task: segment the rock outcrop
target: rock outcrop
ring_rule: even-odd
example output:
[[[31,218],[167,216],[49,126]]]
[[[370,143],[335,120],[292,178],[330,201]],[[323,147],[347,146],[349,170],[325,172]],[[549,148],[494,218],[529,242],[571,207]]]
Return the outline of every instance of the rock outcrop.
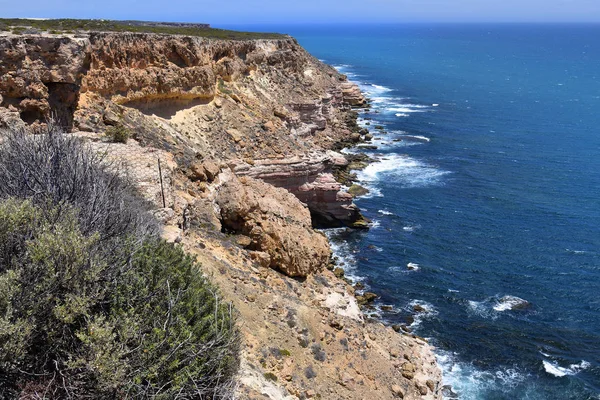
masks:
[[[248,241],[242,245],[252,251],[252,257],[260,260],[260,264],[271,267],[293,277],[303,277],[320,270],[329,263],[330,251],[326,236],[312,229],[309,211],[291,194],[283,189],[276,188],[261,181],[246,177],[238,178],[232,176],[219,187],[216,201],[220,208],[222,225],[225,229],[248,237]]]
[[[336,181],[332,173],[332,167],[346,165],[347,161],[342,154],[329,151],[288,158],[276,159],[254,160],[252,165],[244,162],[233,165],[233,169],[236,174],[260,179],[275,186],[284,188],[291,192],[301,201],[307,204],[313,216],[313,220],[317,226],[347,226],[359,228],[367,228],[366,222],[353,202],[352,195],[341,190],[341,184]]]

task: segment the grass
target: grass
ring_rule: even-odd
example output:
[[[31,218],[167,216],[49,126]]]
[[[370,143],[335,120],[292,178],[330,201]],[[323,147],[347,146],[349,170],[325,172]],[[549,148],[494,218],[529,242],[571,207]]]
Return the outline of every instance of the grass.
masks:
[[[268,39],[280,39],[286,37],[286,35],[275,33],[264,33],[233,31],[199,26],[184,26],[148,25],[143,22],[133,21],[99,20],[75,19],[53,19],[43,20],[21,19],[0,19],[0,31],[9,31],[21,33],[28,28],[58,34],[81,32],[125,32],[166,34],[175,35],[196,36],[216,39],[233,40]]]

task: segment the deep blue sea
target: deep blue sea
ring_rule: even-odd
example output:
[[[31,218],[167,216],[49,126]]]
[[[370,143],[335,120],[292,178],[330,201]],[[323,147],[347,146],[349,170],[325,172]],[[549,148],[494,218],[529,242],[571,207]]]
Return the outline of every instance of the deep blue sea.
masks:
[[[291,34],[312,54],[337,68],[360,86],[372,100],[372,110],[361,115],[361,123],[373,132],[378,150],[365,150],[377,160],[357,175],[372,193],[355,201],[374,222],[369,232],[328,231],[346,271],[381,296],[377,305],[394,305],[394,311],[372,311],[389,323],[409,323],[416,334],[429,338],[435,346],[447,382],[462,399],[600,399],[600,25],[503,25],[417,25],[362,27],[270,27]],[[428,312],[415,314],[413,306],[422,305]],[[374,128],[383,124],[386,134]]]

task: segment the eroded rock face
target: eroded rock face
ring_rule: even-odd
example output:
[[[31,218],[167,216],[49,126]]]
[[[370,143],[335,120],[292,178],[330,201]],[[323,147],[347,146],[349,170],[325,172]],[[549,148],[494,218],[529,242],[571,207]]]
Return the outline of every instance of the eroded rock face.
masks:
[[[353,196],[343,191],[340,183],[336,181],[332,173],[332,167],[348,163],[342,154],[330,151],[328,152],[319,152],[306,155],[279,159],[266,159],[254,161],[253,165],[242,162],[232,165],[234,171],[237,175],[253,177],[287,190],[308,206],[313,216],[314,225],[331,227],[336,226],[363,227],[363,219],[358,209],[353,203]]]
[[[73,121],[73,115],[78,103],[82,72],[87,68],[90,49],[90,42],[86,39],[74,39],[66,37],[57,38],[43,37],[30,37],[15,36],[0,38],[0,105],[4,107],[12,106],[19,114],[21,119],[28,124],[41,123],[46,121],[52,116],[65,125],[70,126]]]
[[[212,182],[212,177],[195,160],[209,159],[219,163],[243,158],[236,173],[253,177],[288,190],[309,206],[317,226],[366,226],[350,195],[343,192],[331,173],[337,158],[320,150],[340,147],[340,143],[351,144],[360,138],[354,115],[348,112],[348,106],[364,103],[360,90],[332,68],[313,58],[293,39],[230,41],[181,36],[132,33],[95,33],[79,38],[59,36],[0,36],[0,126],[37,126],[56,116],[59,124],[80,131],[101,133],[111,126],[126,125],[141,145],[157,147],[173,153],[182,169],[189,171],[190,180]]]
[[[343,82],[341,85],[342,95],[344,103],[353,106],[363,106],[366,102],[366,101],[359,88],[355,85],[350,82]]]
[[[216,201],[220,208],[222,224],[225,229],[247,236],[251,241],[247,248],[254,251],[265,253],[269,256],[269,266],[293,277],[304,277],[311,273],[318,271],[328,264],[330,256],[330,248],[324,235],[312,229],[310,213],[294,196],[285,190],[277,188],[258,180],[247,177],[237,178],[233,176],[219,188]]]
[[[15,106],[26,123],[43,123],[51,117],[60,118],[67,126],[71,127],[76,109],[87,104],[79,104],[79,95],[86,93],[93,93],[119,104],[131,104],[140,106],[134,102],[152,102],[170,99],[212,99],[215,95],[219,80],[232,81],[256,69],[259,64],[280,65],[287,69],[301,67],[308,57],[293,39],[233,41],[216,40],[194,37],[131,33],[103,33],[95,32],[78,39],[66,36],[0,36],[0,85],[1,107]]]

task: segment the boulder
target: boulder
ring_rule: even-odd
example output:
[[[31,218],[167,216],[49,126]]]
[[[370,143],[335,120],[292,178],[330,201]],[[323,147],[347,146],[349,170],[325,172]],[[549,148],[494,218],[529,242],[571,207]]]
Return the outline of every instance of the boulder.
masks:
[[[223,227],[227,230],[247,236],[253,240],[247,249],[266,253],[270,258],[269,266],[291,277],[305,277],[309,274],[320,270],[329,264],[330,248],[325,236],[311,228],[311,218],[308,209],[293,195],[284,189],[276,188],[266,183],[252,178],[231,176],[219,189],[216,195],[216,201],[220,208],[220,215]]]

